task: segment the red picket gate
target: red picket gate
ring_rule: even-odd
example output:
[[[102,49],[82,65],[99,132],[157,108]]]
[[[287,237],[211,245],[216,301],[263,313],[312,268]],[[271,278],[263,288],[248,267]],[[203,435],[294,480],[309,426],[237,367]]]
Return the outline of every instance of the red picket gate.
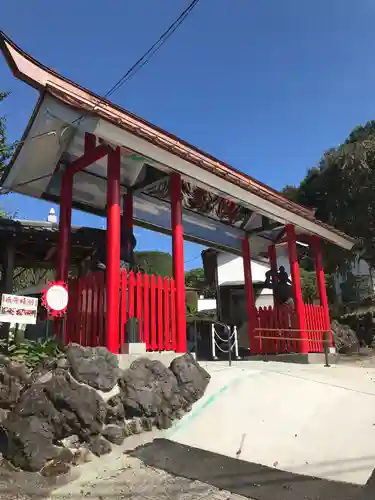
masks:
[[[129,318],[137,318],[139,327],[140,340],[146,344],[147,350],[155,351],[176,350],[176,334],[175,283],[173,278],[163,278],[159,276],[130,272],[122,269],[120,280],[120,304],[119,327],[120,332],[119,345],[122,345],[125,341],[126,324]],[[101,272],[94,272],[85,276],[69,280],[69,303],[65,326],[65,343],[75,342],[85,346],[93,346],[106,345],[105,338],[105,318],[106,314],[105,295],[105,274]]]
[[[256,324],[255,337],[259,337],[258,341],[256,345],[260,346],[260,353],[269,354],[295,353],[299,352],[299,346],[301,333],[298,329],[298,324],[295,311],[293,306],[283,305],[285,306],[265,307],[261,307],[256,310]],[[326,328],[323,305],[304,304],[304,308],[306,321],[306,332],[309,342],[309,352],[324,352],[323,339],[323,333]]]
[[[256,330],[255,334],[260,337],[258,344],[260,347],[260,353],[277,354],[298,352],[298,343],[295,339],[299,337],[298,332],[294,331],[297,328],[296,323],[295,312],[292,306],[284,305],[285,306],[267,307],[258,307],[256,316],[257,320]]]
[[[326,328],[326,322],[325,318],[324,309],[322,305],[305,304],[304,307],[305,307],[306,327],[308,332],[309,346],[309,352],[324,352],[323,337],[323,333]]]
[[[105,345],[105,323],[104,319],[105,303],[105,290],[104,273],[96,272],[82,277],[70,279],[68,283],[69,295],[69,302],[65,325],[65,333],[64,337],[66,343],[73,342],[78,343],[84,346],[96,346]]]

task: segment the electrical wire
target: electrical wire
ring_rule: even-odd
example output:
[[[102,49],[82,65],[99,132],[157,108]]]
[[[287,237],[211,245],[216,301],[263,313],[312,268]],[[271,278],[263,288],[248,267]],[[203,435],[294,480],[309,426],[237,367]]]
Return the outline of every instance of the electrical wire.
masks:
[[[201,254],[200,254],[198,255],[197,255],[194,257],[185,261],[184,260],[184,264],[186,264],[196,260],[199,258],[201,258]]]
[[[158,39],[126,72],[109,90],[104,96],[104,98],[108,98],[128,81],[144,66],[145,66],[156,53],[185,20],[195,7],[196,7],[200,0],[192,0],[191,2],[178,17],[163,33]],[[21,144],[49,135],[55,134],[59,131],[54,130],[31,137],[24,140],[14,142],[13,144],[0,148],[0,153],[10,151],[15,147]],[[69,124],[70,126],[84,119],[84,115],[82,115]],[[94,111],[97,105],[96,103],[91,111]]]
[[[179,27],[198,4],[200,0],[193,0],[188,6],[168,28],[164,32],[159,38],[130,68],[113,86],[107,93],[105,96],[108,97],[118,90],[124,83],[133,77],[135,73],[141,69],[153,56]]]

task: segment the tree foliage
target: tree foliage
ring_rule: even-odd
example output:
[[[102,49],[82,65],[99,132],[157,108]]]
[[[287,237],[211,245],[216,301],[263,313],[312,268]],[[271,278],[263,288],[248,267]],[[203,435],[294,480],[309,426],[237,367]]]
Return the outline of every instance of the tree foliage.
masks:
[[[11,148],[7,145],[6,126],[6,118],[4,115],[0,115],[0,173],[6,164],[11,155]],[[8,95],[8,93],[0,92],[0,104]]]
[[[134,253],[134,255],[136,262],[142,270],[142,271],[146,273],[158,275],[164,277],[171,277],[173,273],[173,264],[172,257],[169,253],[165,252],[155,251],[139,251]]]
[[[197,268],[187,271],[185,274],[185,282],[186,286],[197,290],[199,294],[204,296],[206,298],[214,298],[216,293],[214,289],[208,285],[206,280],[205,273],[203,268]]]
[[[375,182],[375,121],[371,121],[364,125],[355,128],[344,143],[326,152],[317,167],[311,168],[299,186],[286,186],[283,191],[284,195],[296,202],[314,209],[317,218],[356,238],[359,242],[358,250],[371,267],[375,267],[375,198],[374,194]],[[325,263],[331,271],[344,266],[350,261],[352,256],[347,252],[327,245],[325,249]]]

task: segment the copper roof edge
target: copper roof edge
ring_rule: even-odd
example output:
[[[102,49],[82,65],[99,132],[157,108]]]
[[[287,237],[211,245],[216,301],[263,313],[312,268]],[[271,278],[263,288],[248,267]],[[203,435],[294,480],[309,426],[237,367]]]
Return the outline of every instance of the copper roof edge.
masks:
[[[159,147],[173,153],[197,164],[202,168],[206,169],[220,176],[224,175],[230,176],[233,183],[237,182],[245,189],[260,197],[269,201],[282,208],[307,219],[345,238],[354,242],[354,239],[334,228],[316,219],[311,209],[302,206],[286,198],[276,190],[249,176],[172,134],[140,117],[124,109],[105,98],[100,96],[68,79],[42,64],[15,44],[4,32],[0,31],[0,49],[3,53],[5,58],[15,77],[21,80],[40,91],[54,89],[58,92],[52,92],[56,97],[69,105],[69,99],[62,99],[65,91],[66,97],[74,95],[74,100],[89,101],[95,100],[95,113],[99,114],[97,109],[101,104],[108,120],[112,114],[112,122],[116,121],[117,126],[128,130],[132,133],[148,140],[152,137],[153,142],[157,142]],[[38,69],[40,74],[44,72],[51,76],[51,80],[41,81],[31,74],[33,69]],[[15,55],[28,63],[22,72],[15,59]],[[56,95],[60,92],[60,97]]]

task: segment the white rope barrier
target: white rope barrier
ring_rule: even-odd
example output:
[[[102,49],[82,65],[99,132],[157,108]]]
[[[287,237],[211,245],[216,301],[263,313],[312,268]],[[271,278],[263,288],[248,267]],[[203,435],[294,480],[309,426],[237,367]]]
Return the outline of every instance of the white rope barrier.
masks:
[[[226,339],[222,338],[217,331],[213,322],[211,325],[211,339],[212,357],[214,361],[218,359],[216,352],[216,349],[226,354],[229,354],[229,349],[234,352],[236,359],[239,359],[238,340],[237,328],[238,327],[234,326],[231,332]],[[226,330],[230,333],[231,327],[227,325],[223,326],[228,329]],[[222,344],[226,344],[227,349],[224,348]],[[218,345],[220,341],[221,345]]]

